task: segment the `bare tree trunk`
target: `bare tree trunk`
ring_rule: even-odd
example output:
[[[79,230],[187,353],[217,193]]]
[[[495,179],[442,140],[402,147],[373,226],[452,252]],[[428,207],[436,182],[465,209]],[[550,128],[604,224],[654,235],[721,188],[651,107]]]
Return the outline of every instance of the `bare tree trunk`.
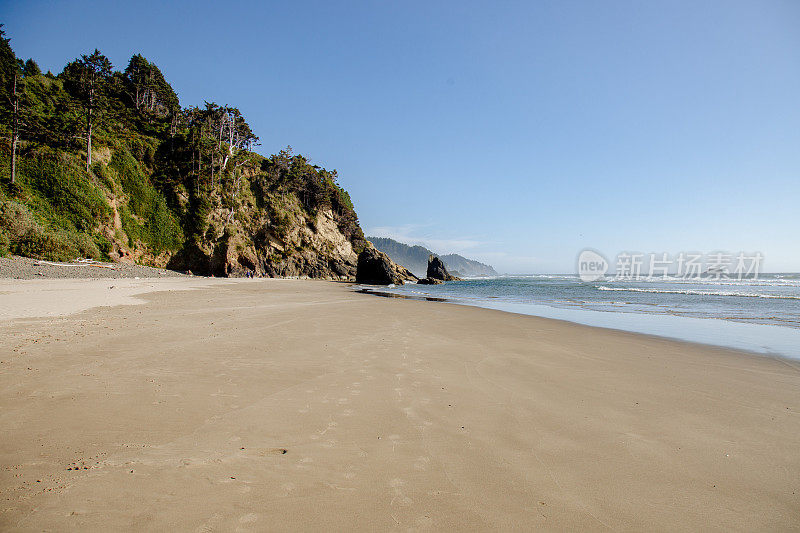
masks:
[[[200,187],[199,182],[200,182],[197,163],[197,158],[196,133],[194,127],[192,130],[192,173],[194,177],[195,193],[199,196],[200,191]]]
[[[92,160],[92,131],[93,113],[95,100],[96,80],[95,75],[93,72],[92,75],[89,92],[87,115],[87,162],[86,171],[89,172]]]
[[[236,173],[237,177],[236,181],[236,185],[233,196],[235,200],[236,196],[237,197],[241,187],[241,180],[242,174],[240,170],[234,169],[235,174]]]
[[[89,172],[92,160],[92,108],[90,107],[87,114],[87,160],[86,171]]]
[[[13,94],[14,99],[13,112],[12,150],[11,165],[11,184],[13,185],[16,180],[16,155],[19,132],[18,104],[19,98],[17,92],[17,76],[16,72],[14,77]]]

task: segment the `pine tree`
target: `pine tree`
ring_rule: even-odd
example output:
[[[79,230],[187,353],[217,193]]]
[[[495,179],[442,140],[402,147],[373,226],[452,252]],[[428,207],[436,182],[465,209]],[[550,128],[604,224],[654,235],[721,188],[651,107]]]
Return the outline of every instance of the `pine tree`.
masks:
[[[16,158],[19,139],[19,101],[21,74],[20,63],[10,46],[10,40],[4,37],[5,33],[0,23],[0,86],[3,97],[2,107],[4,123],[11,122],[11,152],[10,181],[13,185],[16,181]]]
[[[41,70],[36,62],[30,57],[25,63],[23,69],[23,73],[25,77],[29,77],[41,75]]]
[[[63,73],[68,88],[80,102],[83,108],[86,121],[85,129],[87,152],[86,169],[88,173],[91,164],[92,152],[92,134],[95,121],[105,108],[106,103],[105,86],[111,74],[111,64],[108,58],[96,49],[90,56],[84,55],[66,66]]]

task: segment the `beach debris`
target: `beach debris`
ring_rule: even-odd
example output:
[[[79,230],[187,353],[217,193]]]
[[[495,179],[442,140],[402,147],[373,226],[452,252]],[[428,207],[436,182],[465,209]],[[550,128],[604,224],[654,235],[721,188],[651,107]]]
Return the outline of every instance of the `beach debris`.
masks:
[[[63,267],[77,267],[88,266],[116,270],[116,267],[93,260],[89,259],[76,259],[75,262],[70,263],[58,262],[54,262],[42,260],[37,260],[36,265],[45,265]]]

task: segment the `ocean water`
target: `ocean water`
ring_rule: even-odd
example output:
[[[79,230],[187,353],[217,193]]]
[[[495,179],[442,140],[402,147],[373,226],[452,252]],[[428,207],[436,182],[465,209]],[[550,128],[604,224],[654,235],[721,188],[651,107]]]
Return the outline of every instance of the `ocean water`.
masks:
[[[596,326],[650,334],[800,359],[800,274],[762,274],[756,279],[701,279],[663,278],[632,280],[610,279],[586,283],[574,275],[532,275],[469,279],[432,286],[411,284],[374,290],[400,296],[440,299],[458,303],[571,321]]]

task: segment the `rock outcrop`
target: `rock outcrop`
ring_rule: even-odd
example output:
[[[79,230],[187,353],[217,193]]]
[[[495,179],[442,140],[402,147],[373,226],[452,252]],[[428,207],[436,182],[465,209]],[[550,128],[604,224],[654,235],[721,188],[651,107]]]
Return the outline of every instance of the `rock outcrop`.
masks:
[[[452,275],[447,270],[442,260],[438,257],[432,254],[429,258],[426,277],[433,280],[448,281],[457,281],[461,279]]]
[[[370,244],[358,256],[356,272],[356,282],[360,283],[378,285],[391,285],[389,284],[401,285],[406,281],[415,281],[418,279],[412,273],[405,268],[394,263],[385,253],[381,252]]]
[[[355,277],[358,256],[354,249],[353,240],[344,235],[338,226],[333,213],[329,210],[321,210],[313,217],[296,207],[285,231],[279,235],[272,231],[268,220],[236,220],[224,227],[221,235],[210,242],[186,246],[169,261],[169,268],[181,271],[191,270],[194,274],[233,277],[241,277],[249,273],[257,276],[314,278],[352,281]]]

